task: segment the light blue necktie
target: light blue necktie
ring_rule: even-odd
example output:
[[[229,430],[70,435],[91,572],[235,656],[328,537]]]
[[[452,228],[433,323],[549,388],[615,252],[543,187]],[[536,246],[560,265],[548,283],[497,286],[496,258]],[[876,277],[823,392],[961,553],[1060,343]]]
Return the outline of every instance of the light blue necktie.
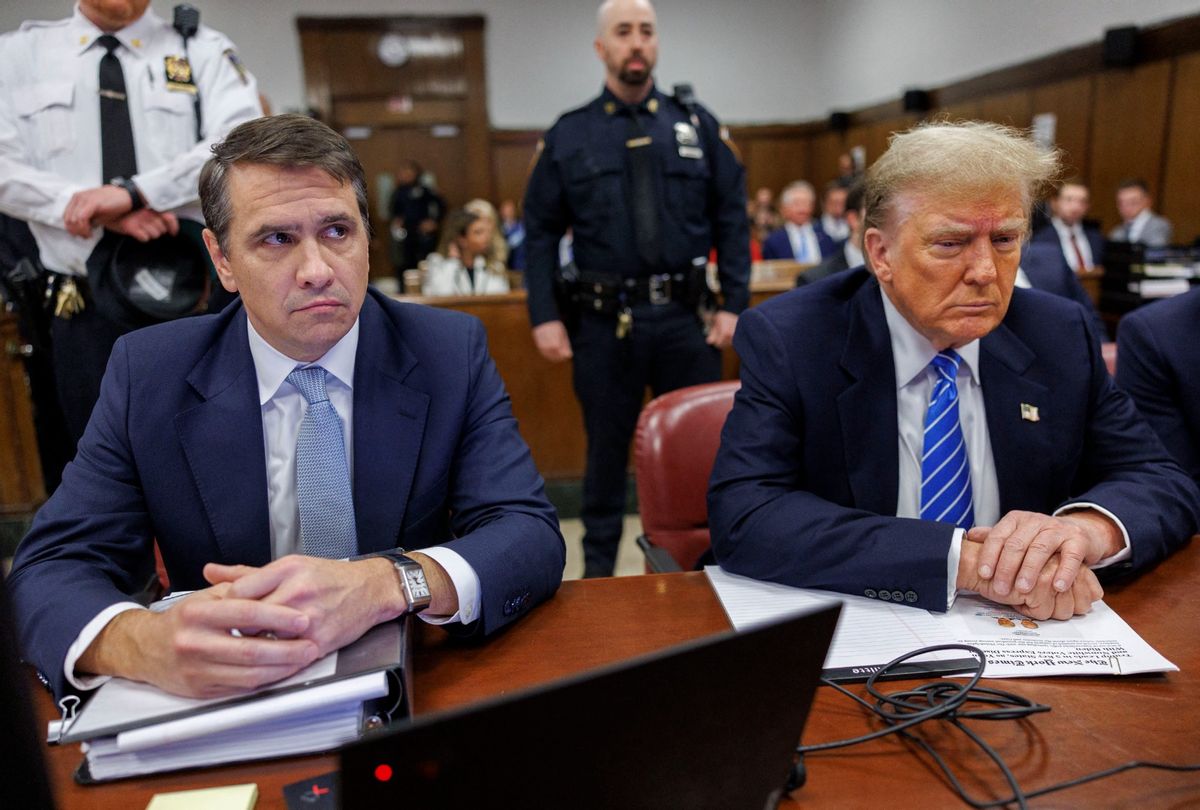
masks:
[[[340,560],[357,554],[357,543],[351,486],[346,457],[342,421],[328,398],[325,369],[318,366],[294,369],[286,379],[300,391],[309,405],[301,423],[296,446],[296,493],[300,520],[301,554]]]
[[[811,259],[807,235],[802,228],[799,232],[798,245],[798,252],[795,260],[800,263],[809,263]]]
[[[973,505],[969,462],[960,422],[956,377],[961,358],[954,350],[946,350],[935,356],[930,364],[937,376],[925,419],[923,456],[921,466],[921,519],[949,522],[968,530],[973,524]]]

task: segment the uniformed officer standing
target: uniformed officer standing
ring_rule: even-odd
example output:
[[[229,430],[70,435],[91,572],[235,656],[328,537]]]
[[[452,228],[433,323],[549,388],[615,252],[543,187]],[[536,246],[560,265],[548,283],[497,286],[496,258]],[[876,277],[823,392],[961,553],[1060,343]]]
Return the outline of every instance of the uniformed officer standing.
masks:
[[[198,203],[198,175],[212,145],[238,123],[261,115],[256,85],[225,36],[202,25],[188,40],[149,8],[149,0],[80,0],[71,18],[52,22],[26,22],[19,31],[0,36],[0,211],[28,222],[58,297],[52,332],[58,386],[70,429],[77,440],[86,426],[113,343],[127,328],[96,312],[87,283],[87,263],[106,229],[144,241],[178,231],[181,218],[203,222]]]
[[[607,69],[605,87],[598,99],[561,117],[547,133],[528,186],[524,205],[528,267],[525,276],[534,339],[540,353],[552,362],[574,358],[574,386],[583,410],[588,443],[583,505],[585,576],[611,576],[622,531],[628,449],[648,384],[656,395],[681,387],[720,379],[722,348],[730,344],[739,314],[748,304],[749,255],[743,170],[713,116],[682,93],[670,97],[656,90],[652,77],[658,48],[656,13],[647,0],[610,0],[599,7],[595,51]],[[710,250],[716,246],[722,301],[706,327],[696,308],[708,297],[704,273]],[[558,243],[567,228],[572,228],[577,279],[559,278]]]

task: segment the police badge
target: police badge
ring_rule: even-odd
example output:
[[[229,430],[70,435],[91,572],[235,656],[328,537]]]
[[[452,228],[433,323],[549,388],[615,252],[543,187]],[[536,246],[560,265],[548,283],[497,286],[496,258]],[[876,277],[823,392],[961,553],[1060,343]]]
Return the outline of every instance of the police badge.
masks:
[[[193,95],[197,93],[197,89],[193,79],[191,66],[186,56],[165,56],[164,61],[166,80],[166,86],[168,90],[179,92],[185,92]]]

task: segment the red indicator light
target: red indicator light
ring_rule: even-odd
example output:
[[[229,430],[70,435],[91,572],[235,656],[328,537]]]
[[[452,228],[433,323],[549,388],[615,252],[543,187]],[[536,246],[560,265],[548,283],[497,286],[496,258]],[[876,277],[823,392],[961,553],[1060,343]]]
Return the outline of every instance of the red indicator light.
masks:
[[[381,782],[387,782],[393,777],[393,769],[388,764],[380,764],[375,769],[374,774],[376,779]]]

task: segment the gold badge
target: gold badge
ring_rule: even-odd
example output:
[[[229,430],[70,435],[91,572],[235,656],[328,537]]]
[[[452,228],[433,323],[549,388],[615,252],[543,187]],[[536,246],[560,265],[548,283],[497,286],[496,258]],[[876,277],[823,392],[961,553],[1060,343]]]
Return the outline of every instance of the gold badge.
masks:
[[[1036,422],[1040,421],[1039,411],[1037,406],[1032,405],[1025,403],[1021,403],[1020,407],[1021,417],[1023,420],[1031,422]]]
[[[165,56],[164,61],[167,89],[178,92],[196,93],[197,89],[194,83],[190,64],[185,56]]]
[[[604,111],[607,115],[611,115],[615,113],[616,109],[616,104],[611,101],[606,101],[603,106]]]
[[[658,112],[659,102],[657,98],[652,98],[647,101],[646,106],[649,112],[653,114]]]

